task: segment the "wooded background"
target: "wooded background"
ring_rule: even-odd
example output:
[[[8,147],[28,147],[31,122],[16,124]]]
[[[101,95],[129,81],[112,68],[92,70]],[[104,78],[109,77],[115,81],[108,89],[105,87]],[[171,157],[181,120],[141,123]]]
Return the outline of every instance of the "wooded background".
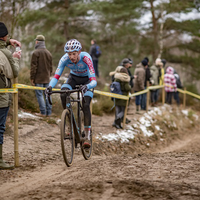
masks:
[[[42,1],[34,0],[0,0],[0,21],[4,22],[8,28],[11,36],[22,42],[22,67],[30,67],[30,62],[31,54],[34,49],[36,35],[43,34],[46,38],[46,46],[53,56],[54,69],[56,69],[59,60],[64,53],[64,46],[67,40],[74,38],[78,39],[83,45],[83,51],[89,51],[91,39],[96,39],[102,50],[102,55],[99,60],[99,68],[101,77],[108,79],[109,72],[114,70],[120,63],[123,58],[128,57],[133,60],[133,66],[140,62],[146,55],[150,60],[150,65],[154,63],[155,59],[159,57],[166,59],[168,63],[180,64],[182,70],[188,74],[188,85],[190,80],[200,80],[200,15],[199,0],[97,0],[46,0]]]

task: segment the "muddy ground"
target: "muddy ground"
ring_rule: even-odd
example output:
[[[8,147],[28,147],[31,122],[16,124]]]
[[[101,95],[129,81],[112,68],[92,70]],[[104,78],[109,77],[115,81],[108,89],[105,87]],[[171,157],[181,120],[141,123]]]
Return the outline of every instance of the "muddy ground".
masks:
[[[151,200],[155,199],[194,200],[200,200],[200,127],[197,122],[194,127],[186,127],[180,130],[173,130],[173,133],[168,136],[169,141],[164,144],[157,143],[150,148],[142,143],[141,138],[126,144],[122,144],[119,142],[105,142],[95,139],[93,157],[89,160],[85,161],[79,148],[76,151],[73,166],[68,168],[63,161],[60,144],[59,126],[53,123],[49,124],[47,119],[36,118],[31,120],[20,120],[19,129],[19,144],[20,166],[11,171],[0,171],[0,200],[12,200],[47,199],[92,200],[107,199],[111,200],[134,199],[138,200],[147,199]],[[116,131],[111,125],[113,121],[113,115],[109,116],[93,116],[93,130],[95,138],[100,133],[107,133]],[[4,158],[12,163],[14,159],[13,154],[13,135],[6,133],[4,143]],[[129,118],[133,124],[135,115],[130,113]]]

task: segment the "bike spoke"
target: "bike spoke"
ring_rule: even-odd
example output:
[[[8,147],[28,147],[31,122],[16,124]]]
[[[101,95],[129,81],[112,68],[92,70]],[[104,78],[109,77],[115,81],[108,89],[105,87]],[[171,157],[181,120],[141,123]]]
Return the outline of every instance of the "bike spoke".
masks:
[[[74,152],[74,138],[72,125],[71,120],[71,116],[68,110],[64,110],[62,114],[61,121],[61,144],[63,156],[65,162],[68,167],[72,165]]]

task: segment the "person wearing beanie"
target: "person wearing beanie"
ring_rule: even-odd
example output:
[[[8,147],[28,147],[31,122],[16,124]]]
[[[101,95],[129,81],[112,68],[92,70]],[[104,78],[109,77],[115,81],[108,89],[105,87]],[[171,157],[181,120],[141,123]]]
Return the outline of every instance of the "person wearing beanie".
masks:
[[[164,59],[161,60],[161,62],[163,63],[163,67],[164,69],[167,61]]]
[[[145,69],[145,76],[144,89],[146,89],[147,85],[147,81],[150,82],[151,74],[149,66],[149,61],[148,57],[145,57],[142,61],[142,63]],[[146,110],[146,93],[145,93],[141,95],[141,110]]]
[[[14,47],[18,46],[21,47],[21,43],[18,41],[14,39],[9,39],[8,36],[8,30],[6,26],[3,22],[0,22],[0,65],[1,69],[0,80],[0,88],[11,88],[12,86],[12,79],[17,77],[18,76],[19,66],[19,61],[21,57],[21,51],[16,51],[12,54],[7,48],[8,45],[12,45]],[[5,131],[5,127],[6,121],[7,116],[11,102],[11,94],[7,93],[0,93],[0,169],[13,169],[14,167],[15,166],[8,165],[3,159],[3,135]]]
[[[32,85],[35,86],[47,88],[49,86],[50,78],[53,69],[52,60],[52,56],[50,52],[46,49],[45,42],[45,37],[42,35],[37,35],[35,41],[35,49],[32,55],[31,62],[30,76],[31,82]],[[46,99],[44,95],[44,91],[42,90],[35,90],[36,95],[39,106],[40,112],[39,116],[50,116],[52,112],[52,107]]]

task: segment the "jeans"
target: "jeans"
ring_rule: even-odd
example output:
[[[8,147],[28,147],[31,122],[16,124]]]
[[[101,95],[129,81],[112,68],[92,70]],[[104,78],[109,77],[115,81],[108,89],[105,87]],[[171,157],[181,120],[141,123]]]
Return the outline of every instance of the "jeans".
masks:
[[[123,119],[125,110],[125,106],[115,106],[115,120],[120,119],[122,120]]]
[[[157,90],[151,90],[151,103],[156,103],[158,100],[158,95],[159,89],[155,89]]]
[[[141,108],[142,110],[146,110],[146,93],[142,94],[141,95]],[[146,89],[146,88],[145,87],[145,89]]]
[[[176,100],[177,104],[177,105],[181,105],[180,104],[179,92],[177,91],[178,92],[174,92],[174,99]]]
[[[135,98],[135,100],[136,106],[140,105],[141,101],[141,95],[137,95]],[[136,90],[135,92],[137,92]]]
[[[95,73],[96,76],[99,77],[98,64],[98,60],[93,60],[93,62]]]
[[[44,94],[44,90],[35,90],[36,95],[40,110],[41,114],[44,115],[50,116],[52,112],[52,107],[49,103],[47,99],[46,99]],[[48,83],[42,84],[37,84],[36,82],[35,86],[41,87],[45,87],[45,88],[49,86],[49,84]]]
[[[166,103],[168,104],[172,104],[172,97],[174,92],[166,92]]]
[[[5,108],[0,108],[0,145],[3,144],[3,134],[5,131],[5,125],[7,116],[9,109],[9,107],[3,107]]]

